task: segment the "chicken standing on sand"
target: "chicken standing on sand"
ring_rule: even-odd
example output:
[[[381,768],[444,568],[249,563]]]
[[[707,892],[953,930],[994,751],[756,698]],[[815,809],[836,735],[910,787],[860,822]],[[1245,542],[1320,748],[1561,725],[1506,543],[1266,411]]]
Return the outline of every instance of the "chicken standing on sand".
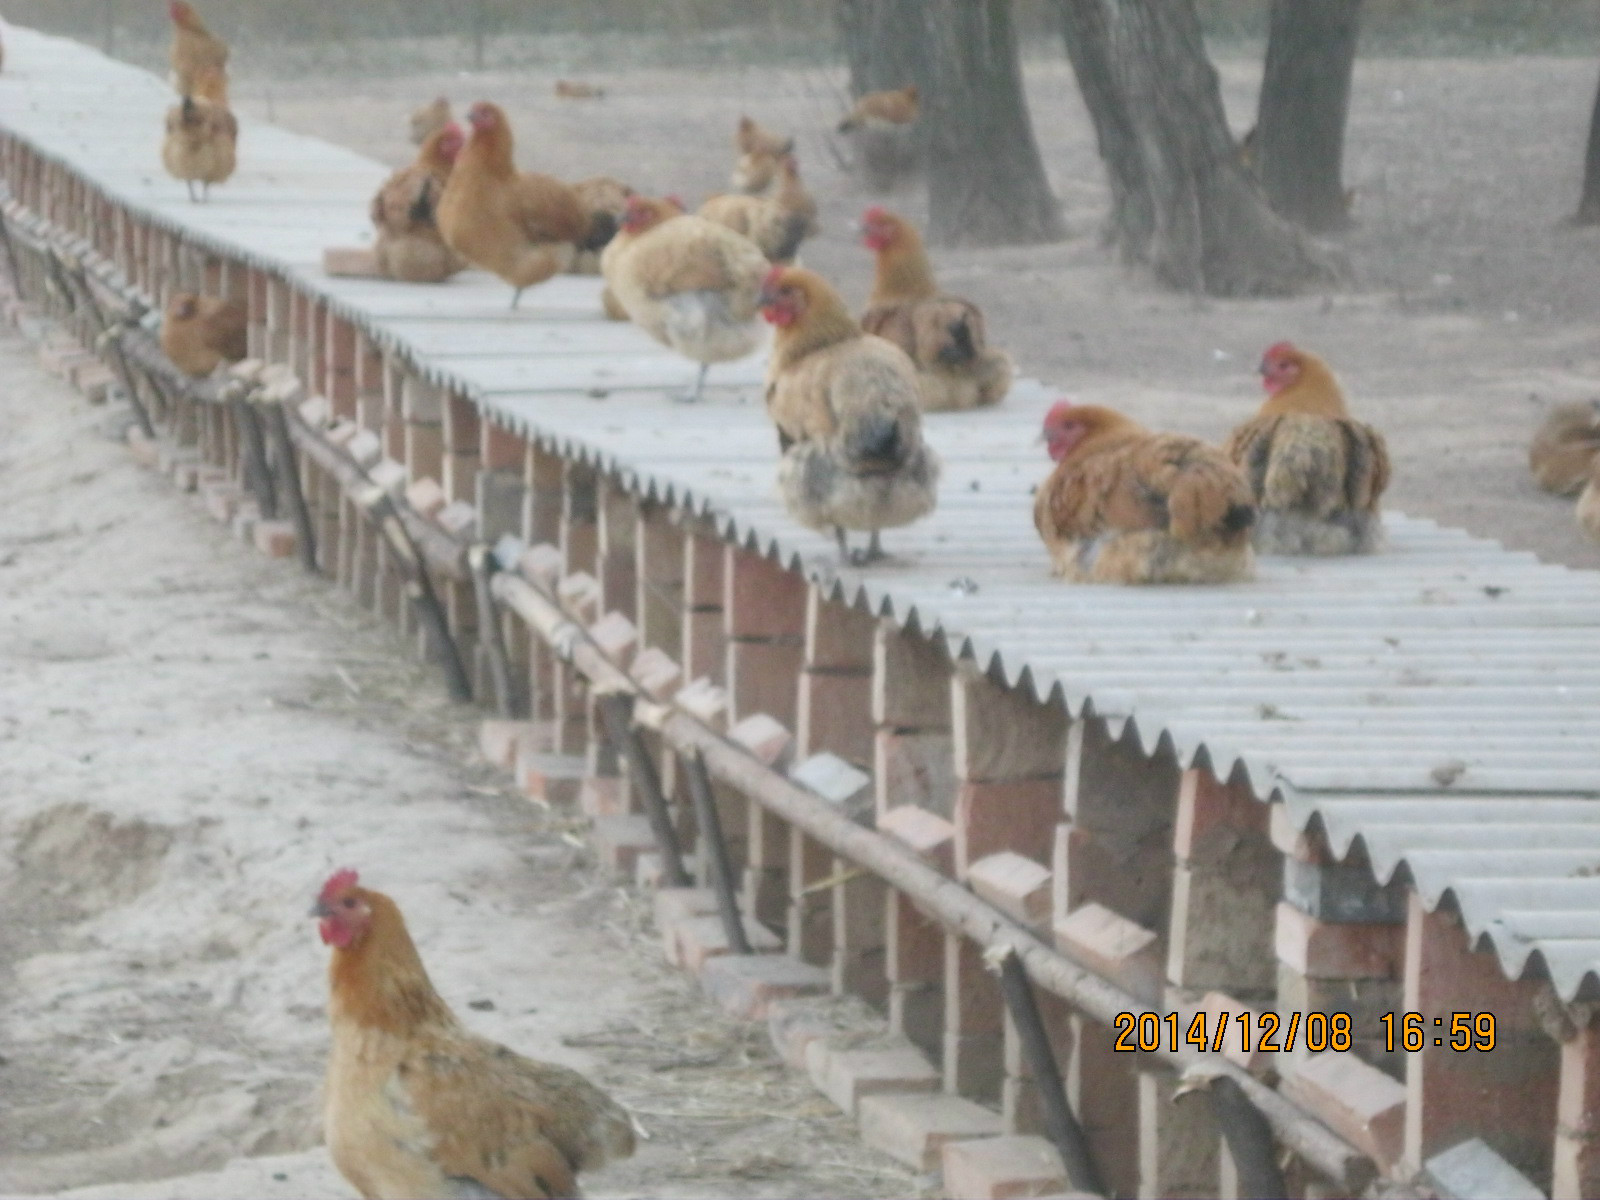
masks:
[[[608,294],[635,324],[666,346],[701,365],[693,391],[680,399],[694,402],[701,397],[710,364],[740,359],[754,352],[764,340],[758,295],[769,264],[759,248],[746,237],[704,218],[685,214],[674,200],[631,196],[617,235],[602,255],[601,266]]]
[[[568,1067],[531,1060],[465,1029],[433,987],[397,905],[388,896],[360,887],[356,871],[343,869],[327,879],[312,908],[323,942],[332,947],[329,1014],[332,1038],[325,1088],[325,1134],[331,1157],[341,1174],[368,1200],[414,1200],[419,1197],[578,1197],[577,1174],[634,1153],[636,1128],[628,1113],[596,1086]]]
[[[863,332],[832,287],[816,273],[799,268],[774,267],[764,280],[761,295],[762,314],[778,329],[767,375],[766,406],[777,429],[780,450],[779,489],[791,516],[809,528],[834,531],[843,559],[861,565],[884,557],[879,530],[910,524],[931,512],[936,505],[940,460],[923,439],[915,369],[903,352],[883,339]],[[871,533],[866,551],[852,554],[845,534],[852,530]]]
[[[1055,468],[1035,493],[1034,521],[1058,575],[1076,582],[1135,584],[1228,582],[1249,578],[1253,564],[1250,534],[1256,511],[1247,481],[1220,450],[1186,435],[1152,432],[1112,409],[1059,401],[1046,413],[1042,433]]]
[[[513,156],[513,135],[504,112],[494,104],[478,101],[469,111],[470,137],[458,156],[437,207],[436,220],[445,243],[468,261],[499,276],[514,288],[511,306],[515,310],[524,290],[569,269],[591,235],[591,221],[570,185],[543,174],[518,172]]]

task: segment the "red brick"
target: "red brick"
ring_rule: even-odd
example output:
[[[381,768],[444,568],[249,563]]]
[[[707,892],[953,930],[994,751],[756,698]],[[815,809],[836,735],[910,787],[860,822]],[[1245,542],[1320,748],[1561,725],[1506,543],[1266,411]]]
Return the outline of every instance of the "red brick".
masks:
[[[126,439],[129,450],[136,462],[147,468],[153,469],[157,466],[159,455],[159,443],[147,435],[135,425],[129,428]]]
[[[656,647],[650,647],[641,651],[634,657],[630,670],[631,675],[646,695],[660,703],[666,703],[678,689],[682,676],[681,667],[662,650]]]
[[[728,619],[727,633],[730,638],[765,638],[802,635],[804,631],[807,586],[803,577],[768,559],[729,545],[725,550],[723,607]]]
[[[1271,1050],[1263,1051],[1259,1046],[1260,1010],[1221,992],[1213,991],[1205,994],[1197,1007],[1184,1010],[1185,1028],[1195,1011],[1206,1014],[1205,1030],[1209,1045],[1214,1045],[1217,1028],[1226,1019],[1227,1025],[1223,1037],[1222,1054],[1238,1066],[1256,1076],[1264,1077],[1277,1072],[1282,1054]],[[1236,1018],[1241,1014],[1247,1014],[1249,1019],[1249,1052],[1245,1051],[1246,1033],[1244,1024]],[[1281,1043],[1285,1037],[1281,1030],[1276,1040]],[[1304,1037],[1303,1030],[1298,1036],[1302,1045]]]
[[[1061,814],[1062,782],[1060,775],[1040,778],[994,782],[963,781],[958,794],[954,822],[956,829],[956,875],[964,879],[969,863],[1004,849],[1044,855],[1053,842],[1054,828]]]
[[[1053,934],[1057,950],[1094,972],[1106,977],[1147,1004],[1155,1004],[1160,998],[1162,990],[1163,959],[1158,935],[1100,905],[1089,903],[1054,921]]]
[[[292,556],[295,552],[297,539],[294,525],[290,521],[276,520],[263,520],[256,523],[253,530],[253,539],[257,550],[271,557],[280,558]]]
[[[1002,1116],[962,1097],[942,1094],[884,1094],[863,1096],[858,1107],[861,1141],[918,1171],[938,1170],[944,1145],[956,1141],[1003,1134]]]
[[[535,722],[497,719],[486,719],[480,723],[478,743],[480,751],[488,762],[508,770],[515,768],[519,747],[525,743],[534,746],[538,741],[538,731]]]
[[[828,1037],[835,1032],[835,1025],[816,1001],[803,998],[784,998],[772,1001],[768,1006],[767,1019],[769,1037],[776,1053],[785,1064],[798,1071],[806,1070],[807,1050],[811,1042]]]
[[[542,752],[529,743],[519,743],[515,767],[516,783],[528,796],[551,804],[572,803],[577,799],[585,771],[584,759],[580,756],[561,755]]]
[[[785,999],[826,994],[831,988],[831,972],[780,954],[728,955],[708,959],[700,971],[700,982],[705,993],[729,1015],[742,1020],[766,1020],[773,1002]]]
[[[1348,1053],[1330,1052],[1292,1059],[1283,1065],[1279,1091],[1386,1168],[1398,1162],[1403,1148],[1406,1094],[1406,1087],[1381,1071]]]
[[[889,1093],[927,1093],[939,1091],[942,1076],[921,1051],[908,1043],[884,1048],[837,1048],[820,1039],[807,1047],[807,1068],[814,1085],[848,1116],[856,1117],[860,1100],[866,1095]]]
[[[1333,924],[1320,921],[1281,901],[1276,908],[1275,950],[1280,961],[1311,978],[1391,978],[1399,973],[1404,953],[1404,927],[1384,924]]]
[[[763,713],[757,713],[743,719],[728,732],[729,740],[741,746],[764,765],[780,771],[786,769],[793,752],[793,737],[787,729],[772,717]]]
[[[438,481],[431,478],[423,478],[415,481],[406,489],[405,498],[412,510],[426,519],[431,519],[445,507],[449,501]]]
[[[586,775],[582,781],[579,792],[579,807],[581,812],[590,817],[621,815],[630,811],[629,794],[625,780],[618,776],[602,776]]]
[[[614,871],[632,875],[639,854],[655,849],[656,844],[648,819],[642,814],[599,817],[592,822],[591,836],[600,862]]]
[[[870,766],[873,755],[873,727],[870,717],[870,674],[865,672],[819,671],[807,669],[799,675],[797,703],[797,738],[809,753],[829,751],[855,763]]]
[[[203,501],[209,514],[220,523],[227,524],[231,521],[243,494],[231,481],[225,481],[201,485],[199,489]]]
[[[969,865],[966,883],[976,895],[1025,925],[1040,926],[1049,922],[1051,903],[1051,872],[1037,862],[1013,851],[1003,851],[985,857]]]
[[[685,918],[675,923],[679,961],[679,966],[698,976],[708,961],[731,951],[720,916],[711,915]],[[772,931],[746,915],[744,922],[746,937],[756,954],[770,954],[781,950],[782,943]]]
[[[526,549],[519,559],[518,568],[523,577],[530,582],[553,592],[563,574],[564,562],[559,548],[549,543],[540,543]]]
[[[608,613],[588,629],[589,636],[606,657],[626,671],[631,664],[638,642],[638,631],[630,620],[620,612],[613,611]]]
[[[1067,1182],[1058,1152],[1047,1139],[1029,1134],[992,1138],[951,1141],[942,1146],[944,1194],[952,1200],[1007,1200],[1014,1197],[1042,1197],[1065,1190]]]
[[[71,375],[73,385],[92,405],[105,403],[110,389],[116,382],[116,377],[110,369],[101,363],[95,361],[82,364],[74,368]]]
[[[677,926],[680,921],[695,916],[715,915],[718,910],[716,897],[713,889],[700,887],[661,887],[656,890],[653,902],[653,911],[656,927],[662,942],[664,955],[671,966],[680,965]]]
[[[598,581],[590,574],[579,571],[571,574],[560,580],[556,589],[556,596],[562,608],[578,623],[587,627],[597,621],[599,616],[600,592]]]
[[[375,252],[371,248],[359,247],[328,247],[323,250],[323,272],[329,276],[372,278],[380,279],[385,277],[379,266]]]
[[[877,807],[880,813],[901,805],[913,805],[941,813],[953,811],[957,788],[952,757],[952,738],[947,731],[908,731],[879,729],[874,740],[874,767]]]
[[[1206,769],[1192,769],[1182,772],[1173,832],[1173,854],[1184,861],[1194,858],[1197,849],[1203,850],[1203,844],[1219,837],[1232,837],[1231,829],[1262,829],[1266,818],[1262,805],[1243,791],[1218,782]]]
[[[879,817],[876,824],[879,831],[903,845],[927,864],[948,875],[953,869],[955,828],[948,820],[914,805],[907,804],[894,807]]]

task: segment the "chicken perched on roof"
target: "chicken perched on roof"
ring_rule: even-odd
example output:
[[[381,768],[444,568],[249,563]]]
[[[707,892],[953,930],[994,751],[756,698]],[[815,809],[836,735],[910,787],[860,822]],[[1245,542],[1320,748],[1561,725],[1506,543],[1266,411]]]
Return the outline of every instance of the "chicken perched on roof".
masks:
[[[1342,390],[1328,365],[1318,356],[1282,341],[1267,349],[1259,367],[1268,396],[1256,417],[1235,429],[1227,444],[1227,453],[1246,475],[1259,506],[1254,545],[1263,554],[1336,555],[1372,552],[1382,540],[1380,501],[1391,469],[1386,444],[1380,432],[1350,417]]]
[[[908,221],[876,205],[865,212],[862,221],[863,243],[876,254],[874,288],[861,318],[862,327],[899,345],[916,364],[923,409],[930,412],[982,407],[999,403],[1009,391],[1014,370],[1006,354],[988,345],[982,312],[969,300],[940,291],[920,235]]]
[[[354,870],[341,870],[327,879],[312,908],[323,942],[332,947],[329,1014],[332,1036],[325,1091],[325,1136],[334,1164],[363,1197],[380,1200],[413,1200],[418,1197],[577,1197],[577,1174],[633,1154],[636,1128],[628,1113],[595,1085],[568,1067],[531,1060],[466,1030],[434,988],[394,900],[361,886]]]
[[[374,252],[378,269],[385,277],[411,282],[441,282],[466,267],[465,260],[445,244],[435,222],[437,206],[465,137],[459,126],[450,122],[426,137],[414,162],[394,172],[374,196],[370,213],[377,235]]]
[[[209,187],[229,180],[236,168],[239,125],[228,105],[226,79],[219,68],[205,68],[196,75],[191,92],[167,111],[162,149],[162,164],[173,177],[185,182],[191,201],[209,199]]]
[[[1190,436],[1151,432],[1112,409],[1059,401],[1048,411],[1042,433],[1055,468],[1035,493],[1034,521],[1059,576],[1078,582],[1134,584],[1225,582],[1249,578],[1253,565],[1250,532],[1256,512],[1248,483],[1222,452]]]
[[[817,231],[817,204],[800,179],[798,164],[793,155],[783,155],[778,166],[778,186],[768,195],[758,196],[736,193],[713,196],[702,205],[699,215],[727,227],[753,240],[770,262],[787,264],[794,259],[803,240]]]
[[[701,365],[693,391],[681,399],[692,401],[700,399],[710,364],[740,359],[754,352],[765,338],[760,318],[759,295],[768,264],[760,249],[745,236],[701,217],[684,214],[674,200],[634,196],[629,199],[619,232],[602,256],[601,265],[609,294],[631,320],[658,341]]]
[[[834,532],[844,559],[861,565],[883,557],[879,531],[909,524],[934,511],[940,460],[923,439],[915,369],[903,352],[883,339],[863,332],[833,288],[815,272],[793,267],[773,267],[761,289],[762,312],[777,330],[767,378],[766,406],[777,430],[780,450],[779,489],[791,516],[808,527]],[[866,551],[851,554],[847,531],[870,533]]]
[[[201,72],[212,70],[225,72],[229,54],[228,44],[210,32],[192,5],[185,0],[171,0],[169,14],[174,29],[169,54],[173,87],[181,95],[192,95]]]

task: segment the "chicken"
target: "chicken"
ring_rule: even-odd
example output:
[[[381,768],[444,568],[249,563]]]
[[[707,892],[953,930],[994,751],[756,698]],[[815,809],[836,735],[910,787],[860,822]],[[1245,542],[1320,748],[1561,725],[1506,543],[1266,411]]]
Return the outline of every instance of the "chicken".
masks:
[[[409,120],[410,139],[413,144],[421,146],[435,133],[453,122],[453,116],[450,103],[447,97],[440,95],[429,103],[414,110]]]
[[[209,31],[192,6],[185,0],[170,0],[169,13],[173,26],[173,38],[169,53],[172,83],[180,96],[193,94],[196,78],[205,70],[225,71],[229,53],[228,45]]]
[[[785,155],[779,162],[779,187],[769,196],[727,194],[710,197],[699,210],[699,215],[751,238],[771,263],[787,263],[793,260],[804,238],[817,231],[817,204],[799,178],[798,165],[793,155]]]
[[[1591,467],[1600,449],[1600,399],[1562,405],[1550,411],[1535,434],[1529,448],[1529,467],[1538,486],[1544,490],[1560,496],[1573,495],[1585,487],[1590,478]]]
[[[900,89],[873,92],[861,96],[837,128],[841,134],[862,128],[909,125],[916,121],[920,113],[919,89],[913,84]]]
[[[916,365],[923,410],[933,412],[989,406],[1000,402],[1010,389],[1013,367],[1007,355],[987,346],[983,314],[972,302],[939,291],[921,237],[908,221],[878,206],[867,209],[862,222],[863,243],[877,254],[874,288],[860,320],[863,328],[900,346]]]
[[[415,162],[395,172],[374,195],[370,215],[377,232],[374,254],[379,271],[387,278],[412,282],[441,282],[465,267],[465,261],[444,243],[435,223],[436,206],[465,138],[459,126],[451,122],[435,131],[424,141]]]
[[[781,459],[778,472],[779,490],[792,517],[810,528],[834,530],[843,558],[861,565],[884,557],[878,531],[908,524],[930,513],[936,505],[940,460],[923,439],[914,366],[902,351],[885,340],[863,332],[835,291],[816,273],[796,267],[773,267],[762,284],[762,313],[778,330],[767,373],[766,406],[777,428]],[[851,555],[846,530],[870,531],[870,543],[864,552]]]
[[[602,86],[586,82],[558,79],[554,86],[554,93],[558,98],[579,100],[590,99],[603,99],[606,93]]]
[[[324,1130],[331,1157],[342,1175],[368,1200],[411,1200],[418,1197],[576,1197],[578,1173],[633,1153],[636,1129],[627,1111],[569,1067],[530,1060],[465,1029],[433,987],[396,903],[388,896],[360,887],[356,871],[345,869],[328,878],[312,908],[323,942],[332,947],[329,1014],[332,1036],[325,1090]]]
[[[1576,507],[1576,520],[1585,534],[1595,541],[1600,541],[1600,458],[1591,464],[1589,476],[1580,494]]]
[[[200,296],[183,291],[172,296],[165,310],[159,337],[161,348],[169,360],[183,372],[197,378],[209,377],[220,365],[238,362],[247,356],[247,310],[242,300]]]
[[[1248,578],[1254,565],[1249,535],[1256,511],[1248,484],[1235,466],[1217,449],[1186,435],[1150,432],[1126,416],[1109,409],[1060,401],[1046,415],[1042,434],[1056,468],[1035,492],[1034,523],[1052,558],[1056,574],[1077,582],[1134,584],[1226,582]]]
[[[1341,388],[1323,359],[1282,341],[1267,349],[1259,367],[1268,396],[1256,417],[1235,429],[1227,442],[1227,455],[1244,471],[1260,508],[1255,534],[1256,549],[1263,554],[1336,555],[1373,552],[1383,537],[1378,503],[1389,479],[1390,464],[1385,441],[1378,431],[1350,417]]]
[[[498,275],[515,289],[510,307],[516,308],[523,290],[570,268],[590,236],[591,223],[572,188],[548,175],[518,172],[514,164],[512,133],[503,111],[496,105],[481,101],[470,108],[468,120],[473,130],[455,165],[437,207],[436,222],[446,244],[469,261]]]
[[[628,201],[635,193],[631,187],[609,176],[596,176],[579,181],[571,186],[590,222],[590,234],[577,255],[570,270],[574,273],[594,275],[600,273],[600,255],[618,229]]]
[[[693,391],[680,399],[695,401],[701,397],[709,364],[742,358],[759,348],[764,337],[759,308],[760,285],[769,265],[756,244],[726,227],[698,216],[686,215],[674,200],[631,197],[618,234],[602,255],[601,264],[609,295],[631,320],[658,341],[701,365]]]
[[[776,158],[794,152],[794,139],[776,133],[765,128],[748,115],[741,115],[734,137],[736,149],[742,154],[763,154]]]
[[[225,80],[220,70],[209,68],[197,73],[192,92],[167,111],[162,154],[163,165],[172,176],[185,182],[191,201],[208,199],[210,185],[228,180],[235,170],[238,134],[238,122],[227,105]],[[195,183],[202,185],[197,198]]]

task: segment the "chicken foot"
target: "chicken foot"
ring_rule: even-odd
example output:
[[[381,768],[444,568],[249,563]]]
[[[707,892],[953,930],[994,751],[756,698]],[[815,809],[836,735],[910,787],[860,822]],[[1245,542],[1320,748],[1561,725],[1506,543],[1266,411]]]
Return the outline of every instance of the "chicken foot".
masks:
[[[701,363],[694,387],[691,392],[676,394],[672,398],[676,403],[695,403],[701,401],[705,381],[709,368],[709,364]]]
[[[843,561],[853,566],[865,566],[890,557],[882,548],[878,529],[871,531],[868,545],[863,549],[850,549],[844,528],[840,526],[835,526],[836,538]]]

